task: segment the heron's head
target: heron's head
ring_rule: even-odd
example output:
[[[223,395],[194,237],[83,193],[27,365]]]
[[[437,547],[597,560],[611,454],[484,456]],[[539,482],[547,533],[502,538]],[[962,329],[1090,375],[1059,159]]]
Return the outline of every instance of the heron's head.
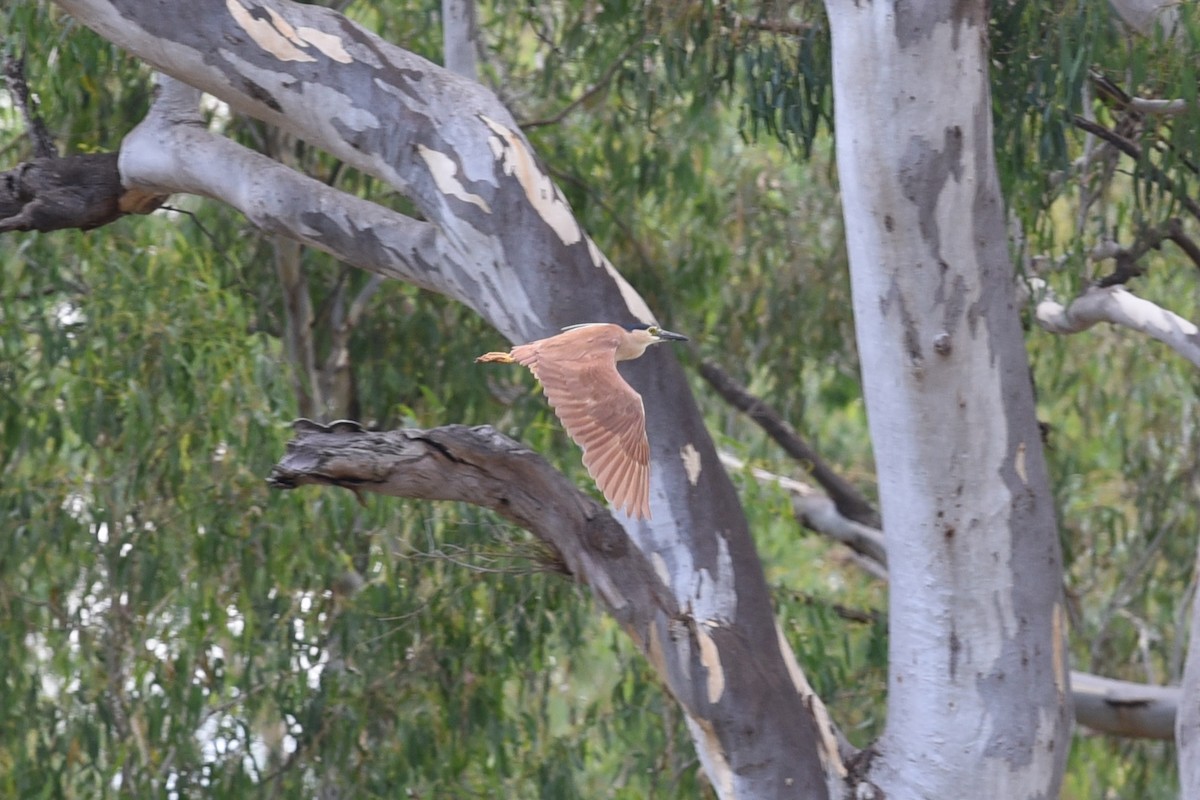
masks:
[[[663,329],[656,325],[639,324],[626,326],[627,335],[617,353],[617,360],[627,360],[639,357],[644,353],[645,349],[651,345],[667,341],[687,341],[689,337]]]

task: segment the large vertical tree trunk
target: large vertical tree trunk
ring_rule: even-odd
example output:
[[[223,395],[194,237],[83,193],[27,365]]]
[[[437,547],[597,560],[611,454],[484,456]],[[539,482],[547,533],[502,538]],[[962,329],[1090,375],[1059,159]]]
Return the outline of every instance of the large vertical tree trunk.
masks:
[[[850,256],[855,316],[890,567],[890,666],[888,723],[870,774],[891,798],[1015,798],[1056,796],[1067,752],[1069,729],[1059,547],[1006,244],[1002,203],[993,159],[988,67],[986,3],[826,0],[833,38],[837,156]]]
[[[1200,589],[1192,600],[1190,635],[1179,706],[1176,718],[1176,739],[1180,781],[1180,797],[1186,800],[1200,799]]]

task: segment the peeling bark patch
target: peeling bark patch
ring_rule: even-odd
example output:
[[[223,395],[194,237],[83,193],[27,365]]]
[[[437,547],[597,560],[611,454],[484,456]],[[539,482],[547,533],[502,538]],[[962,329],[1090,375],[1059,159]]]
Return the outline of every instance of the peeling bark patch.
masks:
[[[918,227],[923,241],[931,247],[935,260],[943,262],[940,246],[941,238],[937,221],[937,208],[941,193],[948,179],[962,180],[963,134],[959,126],[950,126],[944,130],[940,149],[924,137],[916,136],[911,137],[902,160],[903,166],[900,171],[900,180],[904,195],[918,210]]]
[[[590,237],[585,234],[583,238],[587,245],[589,255],[593,263],[607,271],[616,285],[627,308],[639,321],[645,324],[656,324],[656,320],[652,312],[644,300],[636,290],[616,269],[602,253]]]
[[[652,620],[648,628],[648,634],[645,640],[646,656],[658,675],[668,675],[665,658],[658,627]]]
[[[1064,701],[1067,693],[1067,684],[1066,657],[1064,651],[1065,636],[1064,631],[1065,625],[1063,607],[1061,601],[1054,604],[1052,616],[1052,661],[1056,689],[1059,695],[1060,703]]]
[[[281,61],[312,62],[316,59],[298,48],[295,44],[296,38],[294,29],[273,10],[265,9],[267,16],[263,16],[263,9],[249,10],[238,0],[226,0],[226,7],[233,19],[259,47]]]
[[[491,207],[481,196],[467,191],[457,176],[458,167],[454,160],[439,151],[433,150],[422,144],[417,144],[418,153],[425,162],[438,189],[445,195],[453,197],[476,206],[486,213],[491,214]]]
[[[680,455],[690,484],[693,486],[697,485],[702,470],[701,457],[698,451],[693,444],[689,442],[681,450]]]
[[[664,558],[657,552],[653,552],[650,556],[651,563],[656,575],[659,579],[663,586],[673,586],[669,569]]]
[[[941,261],[942,278],[935,293],[935,302],[943,307],[943,327],[948,335],[956,332],[959,322],[967,311],[967,285],[965,277],[959,272],[954,273],[947,292],[946,279],[950,266]]]
[[[1016,472],[1022,483],[1028,485],[1028,478],[1026,470],[1026,444],[1020,441],[1017,446],[1014,461],[1014,467]]]
[[[704,624],[698,623],[694,629],[697,640],[700,660],[707,672],[706,687],[708,701],[713,704],[718,703],[723,695],[725,687],[725,675],[721,663],[719,650],[712,638],[704,628]]]
[[[984,317],[985,309],[985,298],[981,297],[971,304],[967,311],[967,321],[968,329],[973,337],[976,333],[980,319]]]
[[[718,534],[717,539],[718,550],[712,568],[701,567],[694,572],[690,593],[690,607],[697,619],[712,622],[733,620],[737,618],[736,614],[738,601],[734,567],[728,541],[725,536]]]
[[[326,57],[334,61],[345,64],[351,63],[352,59],[339,38],[333,35],[312,27],[299,27],[297,32],[302,40],[316,48]]]
[[[891,308],[894,303],[898,309],[902,326],[904,331],[903,335],[905,351],[911,363],[918,366],[923,359],[923,355],[919,337],[917,323],[910,311],[895,279],[893,278],[889,293],[880,299],[880,310],[882,315],[886,317],[890,315]]]
[[[963,25],[973,27],[980,25],[979,8],[986,8],[988,4],[982,4],[968,0],[956,0],[951,4],[895,3],[894,27],[896,38],[904,49],[914,46],[919,46],[930,37],[936,26],[947,23],[953,25],[951,43],[954,50],[958,50],[961,32]]]
[[[794,686],[812,713],[818,729],[819,739],[818,755],[826,776],[832,772],[844,779],[848,773],[846,766],[842,761],[832,723],[825,705],[812,689],[798,663],[781,626],[776,619],[775,626],[780,651],[783,655],[788,672]]]
[[[583,234],[566,201],[548,175],[539,168],[533,155],[519,136],[504,125],[484,115],[478,116],[496,135],[489,139],[489,145],[495,158],[501,162],[503,172],[516,178],[524,190],[528,202],[543,220],[557,235],[564,245],[572,245],[584,239]]]
[[[716,789],[719,797],[733,797],[733,776],[727,756],[711,721],[693,716],[690,712],[686,718],[694,740],[704,745],[697,748],[705,773]]]

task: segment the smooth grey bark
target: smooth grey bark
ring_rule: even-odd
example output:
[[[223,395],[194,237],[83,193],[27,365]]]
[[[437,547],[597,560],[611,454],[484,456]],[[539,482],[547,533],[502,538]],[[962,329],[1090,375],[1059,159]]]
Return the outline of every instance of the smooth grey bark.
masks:
[[[167,192],[190,191],[231,203],[266,230],[290,235],[352,263],[441,292],[471,306],[513,342],[528,341],[583,321],[650,322],[653,314],[580,227],[507,111],[489,91],[374,36],[329,9],[281,1],[193,0],[165,15],[154,0],[60,0],[59,4],[85,25],[162,71],[313,144],[402,191],[420,211],[420,222],[331,191],[263,157],[250,154],[199,127],[182,93],[171,92],[122,146],[122,181]],[[626,378],[644,397],[652,453],[651,522],[621,521],[640,555],[653,566],[655,605],[638,609],[628,628],[682,708],[707,775],[722,798],[826,797],[841,790],[844,770],[820,702],[810,691],[774,619],[765,579],[735,493],[717,458],[681,369],[670,353],[658,351],[629,365]],[[261,167],[250,172],[229,167],[251,161]]]
[[[868,774],[890,799],[961,797],[969,786],[972,798],[1043,798],[1057,796],[1071,734],[1059,545],[1018,314],[1000,192],[993,159],[985,2],[922,2],[826,0],[832,35],[837,159],[847,232],[856,328],[887,543],[890,602],[888,722]]]
[[[1091,674],[1071,671],[1071,682],[1075,716],[1078,723],[1097,731],[1129,737],[1169,740],[1174,738],[1177,716],[1187,692],[1176,686],[1157,686],[1104,678]]]
[[[1181,699],[1176,720],[1175,736],[1180,779],[1180,796],[1185,800],[1197,800],[1200,796],[1200,591],[1193,597],[1188,647],[1182,684]]]
[[[478,33],[475,4],[474,0],[443,0],[442,5],[443,39],[443,65],[450,71],[463,77],[474,79],[478,77],[477,57],[476,52]]]
[[[1179,24],[1179,2],[1175,0],[1110,0],[1112,6],[1121,18],[1132,30],[1147,36],[1158,35],[1171,38],[1182,34]]]

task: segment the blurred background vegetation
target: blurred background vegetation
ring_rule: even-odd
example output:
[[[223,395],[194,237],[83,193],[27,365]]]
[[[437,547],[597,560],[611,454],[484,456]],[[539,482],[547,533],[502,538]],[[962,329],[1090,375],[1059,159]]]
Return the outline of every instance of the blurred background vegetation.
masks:
[[[216,203],[176,196],[169,209],[86,233],[8,234],[0,246],[0,797],[353,797],[674,798],[708,794],[681,719],[629,642],[580,589],[547,569],[546,553],[522,531],[476,509],[318,491],[270,492],[263,481],[304,407],[302,366],[287,352],[279,263],[292,259],[313,309],[316,357],[326,358],[350,298],[368,303],[349,340],[352,388],[336,409],[377,427],[489,422],[534,447],[587,487],[581,464],[528,377],[514,373],[481,381],[471,358],[503,342],[464,308],[399,283],[380,284],[316,251],[295,252]],[[668,326],[695,337],[687,362],[711,357],[775,407],[858,487],[873,497],[873,469],[859,387],[832,143],[828,39],[819,3],[568,1],[552,4],[481,2],[482,78],[508,103],[589,232]],[[1028,338],[1067,557],[1074,666],[1108,676],[1162,684],[1179,680],[1194,579],[1198,453],[1196,372],[1160,345],[1115,329],[1057,338],[1030,326]],[[1195,99],[1194,28],[1173,44],[1127,35],[1103,1],[992,4],[997,157],[1023,268],[1032,263],[1065,299],[1111,267],[1088,258],[1097,241],[1131,242],[1143,228],[1180,213],[1180,199],[1153,176],[1171,174],[1180,193],[1195,185],[1199,126],[1189,115],[1124,127],[1144,154],[1099,170],[1073,115],[1112,125],[1129,120],[1091,89],[1097,73],[1131,93]],[[886,590],[835,546],[799,526],[781,490],[735,475],[784,627],[811,680],[855,745],[866,745],[880,729],[886,680]],[[115,151],[149,104],[150,72],[43,1],[16,0],[3,11],[5,54],[26,54],[27,75],[63,152]],[[1170,743],[1118,740],[1079,731],[1063,797],[1174,797],[1174,754]],[[211,126],[351,192],[404,208],[385,186],[212,103]],[[390,40],[440,62],[439,4],[354,0],[345,13]],[[804,471],[696,378],[693,384],[720,447],[780,475]],[[1145,260],[1136,291],[1200,320],[1195,270],[1170,245]],[[5,169],[32,155],[19,114],[0,93],[0,151]]]

